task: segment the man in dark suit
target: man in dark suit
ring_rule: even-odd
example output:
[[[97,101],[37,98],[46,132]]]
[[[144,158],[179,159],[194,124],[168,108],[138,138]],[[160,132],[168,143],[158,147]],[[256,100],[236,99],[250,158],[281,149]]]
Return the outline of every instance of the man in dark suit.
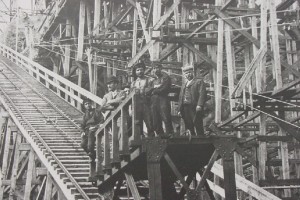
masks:
[[[132,82],[131,87],[131,88],[136,90],[138,96],[136,109],[137,117],[137,125],[138,123],[140,127],[140,131],[143,135],[143,120],[145,123],[147,128],[148,136],[149,137],[154,137],[152,118],[149,99],[147,95],[145,95],[149,92],[147,90],[149,89],[151,82],[150,78],[146,77],[145,74],[145,69],[146,67],[144,63],[139,63],[134,66],[133,70],[133,74],[136,78],[136,80]]]
[[[153,66],[153,70],[155,77],[155,78],[151,83],[151,89],[149,90],[149,94],[151,97],[150,101],[152,116],[152,120],[154,129],[156,133],[162,137],[168,137],[172,136],[174,132],[173,129],[171,117],[171,106],[170,101],[168,97],[171,87],[171,80],[170,76],[166,73],[162,71],[162,65],[158,63],[154,63]],[[164,131],[162,125],[162,121],[163,121],[165,125],[166,133]]]
[[[204,104],[206,100],[206,89],[205,84],[202,78],[198,78],[194,77],[194,65],[187,65],[182,68],[183,74],[187,81],[183,85],[179,97],[179,115],[183,118],[186,128],[190,131],[192,135],[204,135],[203,124],[203,114]]]

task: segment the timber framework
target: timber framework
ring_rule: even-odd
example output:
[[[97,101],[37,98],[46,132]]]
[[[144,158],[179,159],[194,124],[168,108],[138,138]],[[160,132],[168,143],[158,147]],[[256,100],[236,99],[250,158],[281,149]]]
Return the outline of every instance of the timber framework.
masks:
[[[299,130],[300,56],[300,0],[263,1],[249,0],[51,0],[35,0],[35,8],[45,13],[38,28],[27,27],[27,46],[21,54],[4,45],[0,44],[0,103],[1,124],[0,156],[1,162],[0,199],[86,199],[149,199],[153,200],[172,199],[260,199],[267,200],[275,199],[300,200],[300,134]],[[171,98],[173,126],[178,128],[176,136],[168,139],[154,138],[141,138],[141,133],[136,123],[138,114],[136,107],[139,100],[135,90],[131,92],[96,132],[96,160],[92,163],[80,146],[80,130],[78,123],[82,115],[83,97],[87,97],[96,105],[101,105],[107,79],[117,75],[120,85],[124,86],[133,81],[132,68],[136,63],[145,63],[146,67],[154,63],[162,64],[163,70],[171,76],[173,85]],[[208,91],[208,103],[212,120],[208,129],[210,136],[191,136],[179,135],[185,131],[182,120],[177,116],[178,89],[185,82],[181,68],[192,63],[195,67],[196,75],[203,75]],[[33,55],[34,50],[38,51],[39,60]],[[38,36],[38,42],[33,39],[33,32]],[[27,51],[30,58],[21,55]]]

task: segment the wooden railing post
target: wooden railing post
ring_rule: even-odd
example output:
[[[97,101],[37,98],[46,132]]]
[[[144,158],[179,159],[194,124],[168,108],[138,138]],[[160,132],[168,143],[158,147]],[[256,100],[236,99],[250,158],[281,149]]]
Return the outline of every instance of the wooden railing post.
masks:
[[[111,164],[110,149],[109,132],[106,127],[104,130],[104,169],[107,173],[108,172],[111,170]]]
[[[96,135],[96,174],[99,179],[102,180],[104,174],[103,169],[103,163],[102,146],[102,142],[103,134],[105,134],[104,131]]]
[[[124,106],[121,111],[121,117],[120,131],[121,135],[120,142],[121,140],[120,149],[120,156],[125,156],[129,155],[129,142],[128,133],[129,129],[128,124],[129,126],[128,121],[129,117],[130,117],[128,112],[129,110],[128,106]]]
[[[120,162],[119,147],[119,139],[118,135],[119,131],[118,122],[119,121],[117,116],[114,117],[112,121],[112,163],[114,166]]]
[[[140,106],[140,102],[139,104],[140,99],[138,95],[134,95],[132,99],[132,140],[130,141],[130,145],[133,146],[137,146],[141,145],[141,138],[143,127],[143,120],[139,119],[138,116],[138,111],[137,106]]]

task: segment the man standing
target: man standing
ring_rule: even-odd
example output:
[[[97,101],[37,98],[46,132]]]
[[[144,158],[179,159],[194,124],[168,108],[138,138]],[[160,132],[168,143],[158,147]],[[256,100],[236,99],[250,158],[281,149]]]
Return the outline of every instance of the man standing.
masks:
[[[182,68],[183,74],[187,80],[185,84],[183,84],[179,97],[179,115],[181,115],[184,121],[186,128],[190,131],[192,135],[197,135],[204,134],[203,125],[203,110],[204,104],[206,100],[206,89],[205,84],[202,78],[194,78],[194,65],[187,65]]]
[[[136,89],[137,95],[139,95],[137,102],[136,110],[138,123],[139,124],[141,133],[143,134],[143,121],[145,121],[149,137],[154,137],[153,127],[149,100],[146,95],[147,94],[147,90],[150,86],[150,82],[149,78],[146,77],[144,73],[145,71],[145,67],[144,63],[139,63],[134,66],[133,70],[133,74],[136,78],[136,79],[132,84],[132,89]]]
[[[82,136],[81,146],[88,154],[92,159],[95,159],[96,154],[95,149],[95,133],[100,124],[102,124],[104,121],[103,117],[101,113],[101,108],[99,109],[92,108],[91,101],[92,100],[86,99],[85,99],[83,103],[84,107],[85,114],[84,114],[82,123],[81,125],[82,133],[81,138]]]
[[[151,104],[152,119],[153,123],[154,131],[162,137],[167,137],[172,136],[174,132],[173,129],[171,118],[171,107],[169,99],[168,100],[168,95],[170,91],[171,84],[171,80],[170,76],[166,73],[162,71],[162,65],[160,64],[154,64],[153,66],[153,70],[155,77],[155,78],[152,82],[152,88],[149,92],[151,96],[150,102]],[[166,135],[164,132],[162,125],[162,121],[164,122],[166,130]]]
[[[104,114],[106,119],[110,114],[111,111],[117,108],[122,101],[126,98],[126,94],[124,91],[120,90],[117,88],[118,86],[119,81],[118,81],[117,77],[113,76],[109,78],[108,79],[107,81],[108,93],[104,95],[103,100],[103,110],[106,110],[105,114]]]

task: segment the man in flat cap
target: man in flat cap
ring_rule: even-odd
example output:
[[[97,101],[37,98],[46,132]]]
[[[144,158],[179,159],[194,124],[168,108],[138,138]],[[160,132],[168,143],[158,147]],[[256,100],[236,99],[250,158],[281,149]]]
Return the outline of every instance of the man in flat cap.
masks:
[[[132,82],[131,88],[136,90],[137,94],[139,97],[137,100],[137,108],[136,106],[137,111],[136,112],[138,116],[137,117],[138,121],[137,123],[139,124],[141,133],[143,134],[143,120],[145,123],[147,128],[148,136],[150,137],[154,137],[153,125],[152,120],[149,97],[148,99],[147,95],[146,97],[147,91],[151,85],[151,81],[150,78],[146,77],[144,73],[145,73],[145,64],[143,63],[137,63],[133,68],[133,75],[136,79],[136,80]]]
[[[206,100],[206,89],[205,84],[202,78],[198,78],[194,77],[194,65],[188,64],[182,68],[183,74],[187,81],[183,85],[179,97],[179,103],[178,107],[179,111],[179,115],[183,118],[185,125],[186,129],[190,131],[192,135],[197,135],[204,134],[203,125],[203,114],[204,104]]]
[[[118,84],[119,82],[117,78],[118,77],[113,76],[111,77],[109,77],[106,83],[107,83],[108,93],[104,95],[103,100],[103,110],[106,110],[105,114],[104,112],[105,118],[107,118],[112,110],[116,109],[119,105],[126,97],[126,93],[118,88]]]
[[[171,80],[170,76],[166,73],[162,71],[162,65],[158,63],[154,63],[152,64],[153,68],[153,71],[155,78],[151,83],[152,83],[151,87],[153,87],[149,91],[151,97],[150,101],[151,105],[152,118],[154,130],[156,133],[162,137],[168,137],[172,136],[174,132],[172,124],[171,115],[171,106],[170,101],[168,97],[171,87]],[[165,125],[166,133],[164,131],[162,125],[162,121],[163,121]]]
[[[84,110],[84,114],[81,126],[82,133],[81,136],[82,137],[81,146],[87,153],[92,159],[95,159],[96,154],[95,149],[95,140],[96,140],[95,136],[95,132],[100,125],[105,121],[101,112],[101,107],[96,109],[92,108],[92,104],[90,99],[85,99],[83,102]]]

